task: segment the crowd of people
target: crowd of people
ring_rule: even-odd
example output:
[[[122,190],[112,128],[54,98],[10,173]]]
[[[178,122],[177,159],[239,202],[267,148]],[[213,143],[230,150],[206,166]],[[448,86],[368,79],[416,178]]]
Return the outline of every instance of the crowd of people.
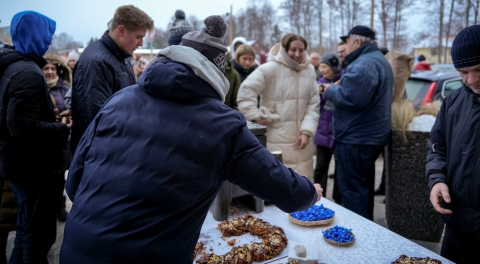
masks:
[[[335,158],[334,200],[348,209],[373,221],[375,163],[389,139],[391,127],[391,108],[394,78],[392,68],[384,56],[388,51],[377,47],[375,31],[365,26],[355,26],[341,39],[336,52],[308,54],[309,42],[299,34],[289,33],[271,47],[265,63],[245,38],[237,36],[228,48],[224,39],[226,24],[221,16],[208,16],[200,30],[195,30],[186,20],[183,10],[176,10],[167,46],[149,63],[133,52],[143,44],[146,33],[154,28],[154,21],[143,11],[132,5],[118,7],[101,38],[88,46],[81,55],[72,50],[66,60],[56,55],[46,54],[56,28],[55,20],[33,11],[18,12],[11,21],[12,46],[6,44],[0,47],[0,189],[15,199],[1,200],[1,209],[10,208],[10,219],[0,213],[0,242],[5,246],[9,230],[16,230],[15,244],[9,263],[48,263],[46,256],[56,237],[56,221],[66,221],[59,263],[157,263],[160,258],[166,263],[192,263],[193,251],[207,213],[222,183],[227,180],[286,212],[305,210],[325,196],[330,161]],[[446,228],[441,254],[458,263],[466,263],[480,243],[480,174],[476,168],[477,124],[480,88],[480,56],[475,46],[480,43],[480,26],[474,25],[460,32],[452,46],[452,58],[466,85],[445,99],[429,143],[427,174],[433,207],[445,218]],[[267,143],[264,147],[247,128],[247,120],[267,127]],[[74,205],[68,214],[65,209],[64,187]],[[270,151],[282,151],[283,164],[272,155]]]

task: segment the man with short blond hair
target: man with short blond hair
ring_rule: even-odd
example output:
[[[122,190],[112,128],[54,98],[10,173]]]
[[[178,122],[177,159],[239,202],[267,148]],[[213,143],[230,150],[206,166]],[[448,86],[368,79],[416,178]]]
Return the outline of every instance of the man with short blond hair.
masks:
[[[136,78],[129,60],[136,48],[143,45],[143,38],[145,37],[147,30],[152,30],[154,26],[153,20],[143,11],[132,5],[127,5],[118,7],[108,29],[100,39],[94,42],[87,47],[78,61],[75,68],[72,89],[72,115],[74,122],[72,129],[71,144],[71,150],[74,152],[84,132],[99,110],[108,98],[113,94],[121,89],[136,83]]]
[[[480,52],[478,48],[480,44],[480,25],[474,25],[464,29],[458,33],[453,42],[451,52],[453,64],[460,74],[464,83],[463,87],[456,90],[449,94],[443,102],[435,123],[430,133],[429,147],[427,157],[426,174],[429,187],[431,191],[430,200],[434,208],[446,223],[441,251],[441,255],[456,263],[476,263],[478,249],[480,248],[480,163],[479,157],[480,117]]]

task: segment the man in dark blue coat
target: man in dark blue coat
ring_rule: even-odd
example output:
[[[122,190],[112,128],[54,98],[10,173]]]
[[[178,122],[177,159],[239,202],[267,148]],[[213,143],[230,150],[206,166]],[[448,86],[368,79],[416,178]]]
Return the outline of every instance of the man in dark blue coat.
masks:
[[[183,36],[181,45],[176,45],[163,49],[142,74],[137,85],[128,87],[118,92],[107,101],[88,128],[80,142],[70,170],[66,188],[73,205],[66,224],[60,263],[116,263],[168,263],[191,264],[193,260],[193,251],[207,212],[224,180],[228,180],[262,199],[272,202],[284,211],[291,212],[309,208],[320,199],[322,189],[283,165],[267,150],[259,142],[246,126],[246,122],[242,114],[223,104],[229,85],[223,74],[226,48],[222,38],[226,30],[226,24],[220,16],[212,16],[205,19],[206,28],[190,32]]]
[[[10,30],[14,47],[6,45],[0,51],[0,176],[10,181],[10,185],[13,191],[18,208],[15,244],[9,263],[48,263],[47,254],[56,238],[56,202],[54,178],[54,172],[60,169],[63,164],[63,155],[62,151],[65,147],[70,125],[65,117],[62,123],[56,123],[56,118],[48,87],[42,69],[47,63],[43,56],[51,43],[56,26],[56,22],[41,14],[31,11],[25,11],[16,14],[12,19]]]
[[[344,74],[340,80],[339,84],[330,86],[326,85],[325,98],[333,103],[333,131],[335,142],[335,154],[337,182],[341,200],[344,206],[348,209],[373,221],[375,162],[388,140],[391,126],[391,107],[393,87],[393,71],[382,53],[378,50],[375,39],[375,32],[366,26],[356,26],[350,30],[348,35],[340,38],[346,43],[346,58],[348,65]]]
[[[464,29],[456,36],[452,46],[451,53],[454,66],[459,71],[464,83],[464,87],[453,92],[445,98],[430,134],[429,146],[426,170],[428,183],[431,190],[430,200],[437,212],[439,212],[446,224],[441,251],[441,255],[457,263],[478,263],[478,251],[480,247],[480,161],[479,157],[480,117],[480,48],[480,25],[474,25]]]
[[[106,100],[113,94],[121,89],[136,83],[136,78],[129,60],[136,48],[143,45],[143,39],[146,34],[146,30],[153,30],[153,22],[151,18],[141,10],[131,5],[118,7],[110,26],[110,30],[107,30],[100,39],[90,44],[84,51],[77,62],[74,71],[74,75],[72,89],[72,106],[71,106],[73,122],[71,141],[71,150],[74,152],[81,137],[86,129]]]

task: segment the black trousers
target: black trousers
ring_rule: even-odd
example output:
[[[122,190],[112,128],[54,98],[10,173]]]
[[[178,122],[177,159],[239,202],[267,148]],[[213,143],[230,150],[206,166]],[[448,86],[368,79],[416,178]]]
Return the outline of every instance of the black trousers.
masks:
[[[327,187],[327,182],[329,166],[331,159],[333,155],[333,151],[329,148],[327,147],[317,146],[316,155],[316,166],[314,172],[314,183],[319,183],[323,189],[322,197],[326,197]]]
[[[470,238],[465,238],[458,234],[450,228],[449,229],[448,224],[445,228],[445,232],[442,244],[441,253],[440,255],[458,264],[467,263],[479,263],[478,257],[478,253],[480,249],[480,239]]]

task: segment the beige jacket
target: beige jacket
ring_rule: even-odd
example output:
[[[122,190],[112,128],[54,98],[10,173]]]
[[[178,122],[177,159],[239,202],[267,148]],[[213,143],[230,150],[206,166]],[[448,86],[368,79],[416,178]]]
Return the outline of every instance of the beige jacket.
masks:
[[[247,120],[256,120],[267,117],[270,121],[267,126],[267,148],[271,151],[277,150],[282,151],[283,161],[286,166],[292,168],[298,173],[313,180],[313,156],[316,148],[313,141],[319,118],[319,99],[314,68],[310,63],[310,59],[307,53],[302,64],[296,64],[298,71],[293,70],[291,64],[291,58],[284,58],[287,56],[280,43],[271,48],[268,58],[268,62],[260,66],[248,76],[246,80],[241,84],[237,97],[239,111],[243,113]],[[310,136],[309,143],[305,149],[294,148],[294,143],[302,133]],[[260,110],[258,106],[258,95],[262,96]]]

